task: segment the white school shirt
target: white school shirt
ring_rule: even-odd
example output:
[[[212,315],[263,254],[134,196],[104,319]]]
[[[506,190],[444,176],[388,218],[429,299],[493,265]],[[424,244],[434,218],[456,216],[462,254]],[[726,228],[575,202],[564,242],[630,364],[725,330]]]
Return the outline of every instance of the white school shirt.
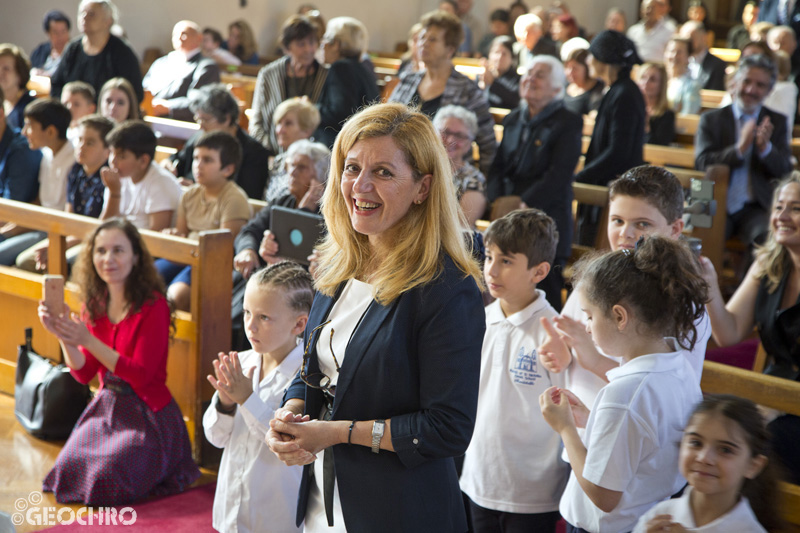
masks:
[[[47,147],[41,149],[42,155],[39,171],[39,197],[42,207],[64,211],[66,204],[68,174],[75,163],[74,150],[72,143],[66,142],[60,150],[55,154]]]
[[[585,495],[572,471],[560,504],[560,511],[565,520],[574,526],[595,532],[618,533],[631,531],[640,516],[656,503],[676,493],[686,482],[678,471],[679,446],[687,420],[702,396],[695,374],[682,349],[671,352],[642,355],[606,373],[610,382],[599,393],[589,417],[584,438],[588,450],[582,477],[598,486],[623,493],[617,507],[610,513],[603,512]],[[667,338],[671,348],[677,346],[675,339]]]
[[[473,436],[467,450],[460,482],[461,488],[478,506],[498,511],[530,514],[556,511],[568,476],[568,466],[560,459],[561,439],[544,420],[539,405],[539,397],[550,385],[563,386],[563,373],[550,375],[539,362],[536,348],[546,340],[546,333],[540,322],[541,317],[552,318],[558,314],[546,300],[544,292],[538,289],[536,301],[506,318],[498,300],[486,307],[486,331],[483,342],[477,415]]]
[[[691,531],[701,533],[767,533],[758,521],[751,508],[746,497],[742,497],[733,509],[728,513],[701,527],[696,526],[690,504],[690,494],[693,487],[688,487],[680,498],[666,500],[657,504],[644,514],[635,527],[632,533],[646,533],[646,523],[657,515],[668,514],[672,516],[672,521],[680,524]]]
[[[182,190],[174,175],[159,165],[151,163],[149,168],[143,179],[137,183],[133,183],[131,177],[124,177],[120,179],[121,186],[119,204],[119,213],[134,224],[138,229],[149,229],[149,214],[173,210],[173,226],[179,203]],[[107,187],[104,194],[104,202],[108,202],[111,195]]]
[[[601,388],[606,385],[605,381],[592,372],[583,367],[573,356],[572,362],[566,371],[566,388],[572,392],[591,410],[595,400]],[[703,314],[694,324],[697,331],[697,341],[691,351],[683,351],[687,358],[695,374],[698,385],[702,374],[703,363],[709,338],[711,334],[710,320],[707,313]],[[574,291],[568,298],[562,310],[562,315],[587,324],[587,315],[580,309],[577,295]],[[603,354],[619,363],[620,359]]]
[[[296,533],[302,530],[295,526],[298,491],[302,474],[302,466],[287,466],[271,451],[264,439],[274,413],[280,406],[284,392],[299,370],[302,359],[303,348],[299,344],[277,367],[261,378],[262,355],[251,350],[239,353],[243,371],[255,367],[253,378],[254,393],[238,408],[233,416],[220,414],[216,409],[218,392],[214,396],[203,418],[205,436],[215,447],[224,447],[213,506],[213,528],[224,533],[245,533],[263,531],[278,533]]]
[[[346,354],[346,349],[351,337],[373,300],[373,287],[369,284],[350,278],[328,316],[330,323],[316,333],[315,337],[319,364],[321,372],[330,377],[334,386],[338,381],[338,374],[331,352],[331,346],[341,368]],[[318,454],[313,466],[314,474],[310,487],[304,528],[304,532],[346,533],[346,531],[337,482],[335,482],[333,491],[334,523],[333,528],[328,525],[323,496],[323,465],[324,455],[328,450]],[[335,330],[331,337],[331,328]]]

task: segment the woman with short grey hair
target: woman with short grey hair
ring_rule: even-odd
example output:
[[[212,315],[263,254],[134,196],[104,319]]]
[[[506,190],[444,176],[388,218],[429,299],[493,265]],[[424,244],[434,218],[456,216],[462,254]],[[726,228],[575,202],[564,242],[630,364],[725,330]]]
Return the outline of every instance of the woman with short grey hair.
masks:
[[[454,105],[448,105],[439,109],[433,119],[433,124],[441,136],[453,169],[453,179],[457,191],[459,203],[468,221],[470,228],[474,229],[476,221],[483,215],[487,205],[486,192],[486,179],[479,169],[467,160],[472,151],[472,144],[478,131],[478,121],[475,113],[463,107]]]
[[[269,166],[269,153],[265,147],[241,128],[239,124],[239,107],[235,99],[224,84],[209,84],[193,92],[190,108],[194,114],[194,120],[200,125],[201,131],[194,135],[179,152],[171,157],[164,165],[172,171],[177,177],[182,178],[182,185],[188,185],[194,182],[192,167],[194,147],[200,136],[207,132],[216,131],[224,131],[236,138],[242,148],[242,160],[234,180],[251,199],[262,199],[270,177]]]

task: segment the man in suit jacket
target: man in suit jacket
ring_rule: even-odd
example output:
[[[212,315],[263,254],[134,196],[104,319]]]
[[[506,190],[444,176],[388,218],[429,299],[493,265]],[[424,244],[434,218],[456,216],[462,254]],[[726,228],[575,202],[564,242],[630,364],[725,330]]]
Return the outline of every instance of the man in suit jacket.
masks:
[[[558,60],[549,56],[537,56],[520,82],[521,104],[503,120],[504,135],[488,175],[487,193],[490,202],[504,195],[520,196],[525,206],[540,209],[554,219],[559,235],[555,262],[549,276],[538,285],[546,294],[548,301],[557,309],[561,309],[561,291],[563,279],[561,270],[570,256],[573,231],[571,205],[574,170],[581,153],[582,118],[566,109],[563,102],[565,79],[563,66]]]
[[[189,107],[190,101],[190,92],[203,86],[220,81],[220,72],[216,62],[203,56],[201,48],[203,36],[198,25],[190,21],[180,21],[173,28],[172,40],[174,51],[154,62],[144,77],[143,88],[153,94],[153,114],[160,116],[168,116],[177,120],[192,121],[193,114]]]
[[[772,195],[776,181],[791,171],[790,152],[787,142],[786,117],[763,106],[763,101],[774,85],[778,73],[773,62],[762,54],[743,58],[734,79],[734,103],[723,108],[708,112],[701,116],[695,144],[696,168],[702,170],[712,164],[724,164],[729,166],[731,172],[726,209],[728,214],[726,226],[726,238],[736,235],[748,245],[762,242],[767,233]]]
[[[725,90],[725,76],[726,62],[710,53],[708,47],[708,34],[702,23],[695,21],[688,21],[681,27],[680,36],[690,40],[692,44],[692,54],[689,68],[693,78],[697,81],[702,89],[717,90]]]

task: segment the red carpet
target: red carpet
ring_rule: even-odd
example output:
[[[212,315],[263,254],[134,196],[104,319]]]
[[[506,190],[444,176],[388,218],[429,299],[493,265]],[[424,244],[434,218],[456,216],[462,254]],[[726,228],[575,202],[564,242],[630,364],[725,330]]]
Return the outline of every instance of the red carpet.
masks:
[[[212,508],[216,483],[211,483],[187,491],[181,494],[140,503],[132,506],[136,513],[135,522],[129,525],[117,525],[116,527],[127,533],[143,533],[147,532],[160,533],[214,533],[212,526]],[[68,525],[61,525],[41,531],[61,533],[76,531],[87,532],[109,532],[116,526],[102,525],[97,525],[97,516],[95,516],[95,525],[82,525],[75,523]],[[127,521],[133,516],[129,513],[123,516]]]

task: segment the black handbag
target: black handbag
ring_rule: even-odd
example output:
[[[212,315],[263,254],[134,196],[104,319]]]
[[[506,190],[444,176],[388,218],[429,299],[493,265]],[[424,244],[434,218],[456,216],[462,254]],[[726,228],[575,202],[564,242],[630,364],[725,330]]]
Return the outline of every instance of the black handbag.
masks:
[[[35,353],[32,348],[32,329],[28,327],[25,331],[26,343],[18,347],[15,394],[15,416],[26,431],[35,437],[43,439],[62,440],[68,437],[91,398],[91,393],[89,387],[78,382],[72,377],[67,366],[63,363],[55,364],[50,360]]]

